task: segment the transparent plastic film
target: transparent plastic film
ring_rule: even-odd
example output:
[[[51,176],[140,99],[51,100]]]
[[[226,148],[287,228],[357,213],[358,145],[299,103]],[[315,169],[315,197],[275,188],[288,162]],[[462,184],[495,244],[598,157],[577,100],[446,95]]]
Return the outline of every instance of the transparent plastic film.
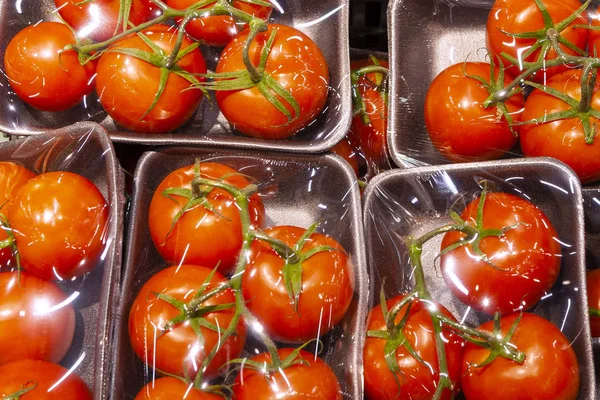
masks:
[[[576,175],[562,164],[547,158],[437,166],[390,171],[377,176],[365,189],[364,221],[370,280],[369,311],[363,355],[365,395],[367,399],[512,399],[516,398],[595,399],[596,393],[585,284],[584,223],[581,189]]]
[[[351,110],[348,52],[348,5],[346,0],[331,0],[310,5],[290,1],[230,0],[88,0],[80,2],[45,0],[41,2],[4,2],[0,4],[3,39],[0,48],[3,116],[0,120],[1,131],[17,135],[29,135],[83,121],[100,123],[115,141],[143,144],[200,144],[212,146],[276,149],[291,152],[323,152],[342,140],[350,124]]]
[[[390,34],[390,58],[393,68],[390,87],[390,119],[388,144],[394,160],[401,167],[484,161],[505,158],[532,157],[553,157],[570,166],[585,185],[594,185],[600,178],[600,146],[594,136],[598,113],[597,59],[596,41],[598,34],[597,4],[575,0],[521,1],[517,0],[477,1],[432,0],[422,1],[391,1],[388,9]]]
[[[7,399],[105,399],[111,391],[108,382],[110,365],[111,325],[118,294],[121,260],[122,222],[124,201],[122,175],[106,132],[96,124],[81,123],[62,130],[4,143],[0,149],[0,181],[2,188],[0,270],[0,336],[1,358],[0,397]]]
[[[283,156],[272,153],[236,152],[175,148],[144,154],[136,169],[122,298],[116,328],[115,363],[113,373],[113,397],[121,399],[193,398],[204,399],[261,399],[313,396],[322,399],[354,399],[362,397],[361,350],[368,289],[360,212],[360,195],[355,175],[349,166],[338,156]]]

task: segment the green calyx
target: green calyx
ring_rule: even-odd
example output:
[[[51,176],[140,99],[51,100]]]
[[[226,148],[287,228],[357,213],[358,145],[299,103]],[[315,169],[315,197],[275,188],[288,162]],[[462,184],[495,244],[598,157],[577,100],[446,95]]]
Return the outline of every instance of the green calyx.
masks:
[[[463,73],[466,77],[477,80],[488,92],[489,96],[482,104],[486,108],[496,106],[501,116],[508,124],[511,133],[515,136],[517,135],[513,128],[513,119],[506,106],[505,101],[494,101],[498,93],[503,93],[505,90],[505,68],[502,62],[499,60],[498,64],[499,71],[496,78],[496,65],[493,56],[488,56],[490,59],[490,77],[489,81],[478,75],[471,75],[466,72],[466,60],[463,64]],[[505,94],[506,98],[508,98],[523,91],[520,87],[515,87]]]
[[[581,7],[572,14],[560,22],[555,23],[546,7],[541,0],[534,0],[542,16],[544,23],[544,27],[536,31],[520,33],[512,33],[503,31],[503,33],[514,38],[531,39],[535,39],[535,43],[521,55],[521,61],[504,53],[501,56],[513,64],[519,67],[523,66],[528,67],[522,62],[535,52],[539,50],[539,56],[535,62],[542,63],[546,58],[548,53],[554,46],[548,38],[547,33],[550,29],[558,32],[557,40],[559,44],[582,56],[586,55],[585,51],[579,48],[560,34],[586,10],[592,0],[586,1]]]
[[[226,365],[234,365],[236,371],[242,368],[247,368],[259,371],[269,378],[272,374],[279,373],[288,368],[298,365],[310,365],[309,361],[305,360],[300,356],[300,352],[310,344],[316,340],[318,348],[322,345],[320,341],[316,339],[313,339],[296,348],[284,359],[279,358],[279,356],[275,357],[274,358],[272,353],[270,362],[259,362],[246,358],[240,358],[229,361]]]
[[[380,65],[379,61],[373,56],[369,56],[373,64],[351,71],[351,82],[353,106],[353,115],[360,115],[361,120],[364,125],[370,125],[371,121],[366,109],[366,105],[363,96],[361,92],[359,83],[361,78],[370,74],[374,75],[374,80],[369,79],[369,82],[375,86],[380,95],[382,97],[387,108],[388,100],[388,80],[389,70],[386,68]]]
[[[20,390],[7,396],[3,397],[3,399],[1,400],[20,400],[21,396],[25,395],[27,393],[36,388],[37,384],[38,383],[32,382],[31,381],[22,385]]]
[[[291,93],[269,74],[265,70],[273,44],[277,34],[277,29],[272,30],[268,39],[262,50],[258,67],[251,62],[249,54],[251,44],[258,34],[267,30],[268,28],[265,22],[258,19],[254,19],[249,23],[250,29],[250,33],[244,45],[243,52],[243,58],[246,69],[232,72],[218,73],[211,72],[204,75],[210,81],[198,83],[196,86],[207,90],[218,91],[225,91],[244,90],[256,87],[265,98],[281,113],[288,119],[285,125],[290,124],[299,117],[301,110],[299,105]]]
[[[481,241],[487,238],[492,237],[501,238],[509,231],[523,225],[523,223],[519,223],[499,229],[489,228],[484,228],[483,217],[483,213],[488,193],[487,182],[484,182],[483,189],[479,199],[475,223],[474,226],[467,221],[463,220],[457,212],[451,209],[448,213],[454,222],[452,230],[459,231],[465,234],[463,238],[449,245],[441,250],[437,257],[439,257],[463,246],[470,246],[476,256],[477,256],[487,264],[496,269],[503,270],[497,267],[481,249]]]
[[[293,303],[294,312],[297,312],[302,290],[303,263],[315,255],[320,253],[340,250],[327,245],[317,246],[305,251],[302,250],[319,224],[315,223],[306,230],[293,247],[288,246],[287,244],[277,239],[270,237],[263,232],[257,229],[254,230],[254,235],[256,239],[267,242],[276,253],[284,260],[283,273],[283,282],[290,299]]]
[[[589,316],[592,317],[600,317],[600,310],[595,308],[589,307],[588,310]]]

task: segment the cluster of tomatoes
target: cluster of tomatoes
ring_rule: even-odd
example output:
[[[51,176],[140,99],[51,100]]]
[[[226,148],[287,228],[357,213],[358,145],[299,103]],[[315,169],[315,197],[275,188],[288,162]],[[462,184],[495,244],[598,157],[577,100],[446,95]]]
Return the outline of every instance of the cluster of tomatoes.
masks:
[[[274,226],[265,228],[265,209],[255,183],[247,176],[224,164],[198,161],[196,164],[177,169],[164,178],[154,192],[148,211],[149,232],[155,247],[167,265],[144,283],[131,305],[128,323],[129,338],[133,351],[145,365],[163,376],[150,382],[138,392],[136,399],[179,398],[207,399],[230,398],[243,399],[308,397],[336,400],[342,398],[341,385],[331,368],[315,354],[303,349],[332,330],[346,314],[353,298],[355,268],[342,246],[333,238],[315,231],[316,225],[306,229],[294,226]],[[246,342],[251,339],[252,352],[244,352]],[[237,373],[234,383],[226,377]],[[254,350],[263,346],[265,352]]]
[[[600,63],[596,56],[600,44],[599,21],[595,14],[586,9],[590,2],[582,3],[578,0],[545,0],[539,1],[497,0],[490,11],[486,29],[488,62],[464,62],[450,66],[439,74],[429,86],[424,108],[426,126],[433,144],[446,158],[458,162],[496,159],[509,152],[518,141],[525,157],[549,156],[564,162],[575,171],[584,184],[600,179],[600,142],[594,139],[600,116],[600,84],[595,80]]]
[[[41,22],[24,28],[9,42],[4,55],[5,72],[15,93],[30,106],[43,111],[63,111],[79,103],[95,89],[102,107],[115,122],[134,132],[161,133],[172,131],[182,126],[196,113],[204,94],[214,90],[219,109],[234,129],[250,136],[277,139],[291,136],[302,130],[322,112],[328,98],[329,74],[327,62],[317,45],[302,32],[289,26],[264,22],[271,14],[272,4],[265,0],[207,1],[183,0],[95,0],[76,2],[69,0],[55,0],[57,12],[64,22]],[[199,47],[200,43],[212,46],[224,47],[215,72],[207,72],[205,60]]]
[[[365,394],[368,399],[451,399],[461,391],[466,399],[513,399],[517,398],[578,399],[580,378],[578,362],[571,343],[553,323],[540,316],[526,312],[538,303],[557,281],[560,272],[561,248],[556,231],[544,213],[528,200],[503,192],[489,192],[485,189],[460,214],[453,212],[453,223],[434,230],[414,240],[409,249],[416,285],[413,291],[387,300],[382,292],[381,303],[369,313],[364,356],[364,372]],[[458,322],[449,311],[431,297],[424,278],[420,257],[424,244],[432,238],[444,234],[440,247],[439,267],[446,285],[457,299],[472,309],[495,318],[474,329]]]
[[[52,391],[57,397],[84,399],[92,399],[92,394],[84,382],[77,376],[58,364],[70,349],[75,333],[75,312],[73,302],[77,296],[67,296],[54,281],[74,280],[96,267],[104,247],[109,208],[102,194],[94,184],[83,176],[65,171],[47,172],[37,175],[17,163],[2,161],[0,167],[0,288],[0,397],[10,399],[28,394],[30,398],[42,398],[46,392]]]

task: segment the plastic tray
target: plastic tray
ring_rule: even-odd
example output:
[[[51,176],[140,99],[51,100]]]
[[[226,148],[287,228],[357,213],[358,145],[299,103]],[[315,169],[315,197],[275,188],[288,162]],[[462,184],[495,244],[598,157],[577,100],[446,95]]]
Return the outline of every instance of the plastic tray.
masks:
[[[103,254],[103,262],[92,272],[74,281],[58,283],[60,287],[68,294],[77,292],[81,294],[73,303],[76,315],[75,337],[69,351],[61,363],[65,367],[74,369],[74,372],[83,378],[93,392],[95,400],[107,399],[112,391],[109,382],[109,371],[112,364],[111,355],[112,333],[114,313],[118,299],[122,257],[124,207],[123,176],[110,141],[104,129],[93,123],[80,123],[67,128],[33,137],[3,143],[0,147],[0,160],[21,162],[25,167],[34,170],[39,161],[47,157],[47,171],[62,170],[77,173],[89,179],[99,188],[110,207],[106,248]]]
[[[451,221],[446,212],[458,200],[460,205],[482,190],[477,183],[483,179],[491,182],[492,190],[508,192],[529,199],[543,211],[556,228],[562,247],[561,274],[549,294],[529,311],[550,319],[572,343],[579,362],[581,382],[579,399],[596,399],[596,391],[589,326],[585,280],[584,225],[581,189],[576,175],[564,164],[548,158],[537,158],[415,168],[389,171],[375,177],[366,187],[364,213],[369,269],[372,280],[370,287],[370,305],[377,304],[382,281],[385,277],[387,297],[392,297],[411,287],[411,276],[405,240],[409,237],[416,237]],[[450,293],[433,262],[440,249],[441,236],[425,244],[423,251],[423,262],[427,283],[433,298],[441,302],[457,319],[475,327],[491,318],[470,310]]]
[[[367,306],[367,287],[368,281],[365,261],[359,190],[353,171],[340,157],[333,155],[318,156],[280,155],[263,152],[240,152],[220,150],[213,152],[209,150],[175,148],[157,152],[147,152],[140,159],[135,175],[122,294],[116,330],[115,363],[113,373],[113,399],[132,399],[145,383],[144,368],[131,349],[127,332],[129,309],[140,288],[149,277],[167,265],[157,252],[150,238],[148,226],[148,209],[153,194],[160,181],[170,172],[180,167],[193,164],[196,158],[206,161],[222,162],[259,181],[260,192],[266,211],[266,226],[286,224],[307,227],[316,221],[320,222],[318,231],[335,237],[351,256],[355,269],[355,296],[348,312],[338,327],[322,338],[325,348],[319,355],[332,366],[339,379],[346,399],[362,399],[362,347]]]
[[[275,141],[246,137],[231,130],[227,122],[219,112],[215,101],[210,102],[205,99],[195,117],[175,133],[165,134],[141,134],[125,131],[115,125],[102,109],[95,94],[90,95],[82,104],[68,111],[56,113],[41,112],[24,104],[12,91],[4,73],[0,74],[0,131],[15,135],[29,135],[69,125],[78,121],[89,120],[98,122],[109,131],[111,139],[118,142],[163,145],[191,145],[218,146],[275,150],[291,152],[322,152],[332,147],[344,137],[350,125],[351,103],[348,56],[349,52],[348,35],[348,0],[325,0],[314,2],[285,0],[277,2],[272,15],[272,21],[294,26],[316,41],[328,62],[331,76],[329,98],[324,111],[308,128],[289,139]],[[17,32],[26,26],[44,20],[58,21],[53,0],[29,1],[12,1],[0,0],[0,64],[3,68],[4,53],[8,43]],[[209,68],[214,69],[220,50],[202,47]]]

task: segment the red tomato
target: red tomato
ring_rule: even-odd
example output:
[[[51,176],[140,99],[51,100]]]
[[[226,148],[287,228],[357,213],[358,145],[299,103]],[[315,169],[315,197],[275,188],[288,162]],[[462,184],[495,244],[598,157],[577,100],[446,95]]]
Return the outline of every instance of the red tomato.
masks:
[[[218,395],[201,391],[193,388],[193,386],[179,379],[171,377],[164,377],[153,381],[142,388],[135,398],[135,400],[173,400],[177,399],[194,400],[224,400],[224,397]]]
[[[301,400],[308,399],[331,400],[339,400],[343,398],[340,386],[336,376],[329,366],[318,357],[301,349],[299,356],[304,362],[267,375],[263,372],[247,367],[243,367],[234,384],[234,395],[236,400]],[[269,364],[271,360],[269,353],[263,353],[251,358],[252,361]],[[278,350],[279,358],[284,359],[292,353],[294,349],[285,348]]]
[[[220,272],[227,274],[231,271],[237,259],[243,240],[239,210],[232,195],[221,189],[214,189],[205,196],[212,210],[202,205],[198,205],[188,210],[173,224],[175,217],[190,199],[175,194],[165,198],[163,192],[170,187],[191,190],[191,183],[194,177],[194,164],[177,170],[168,175],[156,189],[149,208],[149,228],[152,239],[159,253],[170,264],[188,263],[206,266],[210,268],[218,267]],[[201,177],[219,180],[239,188],[245,188],[251,183],[237,171],[225,165],[209,162],[200,164]],[[249,209],[252,224],[262,226],[264,222],[264,208],[259,195],[250,196]]]
[[[600,310],[600,269],[595,269],[593,270],[588,270],[586,274],[587,286],[587,295],[588,305],[590,309]],[[590,321],[591,333],[592,337],[600,337],[600,316],[591,316]]]
[[[84,274],[90,271],[97,265],[104,245],[109,208],[102,194],[94,184],[83,176],[68,172],[48,172],[29,180],[20,190],[9,206],[9,221],[14,233],[22,267],[29,272],[44,279],[70,279]]]
[[[407,305],[402,308],[394,321],[398,324],[409,311],[408,318],[402,332],[412,347],[426,364],[422,364],[409,353],[404,346],[399,346],[395,352],[396,362],[401,371],[397,376],[398,381],[394,378],[394,374],[389,368],[385,359],[385,350],[386,340],[367,336],[364,349],[364,372],[365,394],[367,399],[376,400],[426,400],[431,399],[436,389],[439,378],[439,367],[432,319],[427,309],[430,305],[416,299],[409,310]],[[462,352],[464,343],[461,337],[444,328],[443,333],[449,374],[449,378],[456,384],[455,391],[445,390],[441,399],[449,399],[458,393],[460,381],[460,373]],[[386,320],[383,315],[381,304],[371,310],[368,317],[367,330],[386,331]],[[388,311],[405,296],[399,296],[387,301]],[[447,316],[454,319],[450,312],[438,303],[433,303]]]
[[[4,214],[6,216],[8,209],[7,202],[14,197],[18,191],[27,181],[35,176],[35,174],[27,169],[19,165],[12,162],[0,162],[0,214]],[[10,263],[13,258],[13,250],[9,247],[0,249],[0,268],[4,268]],[[7,231],[7,227],[0,227],[0,242],[9,238]]]
[[[485,108],[482,103],[489,97],[489,92],[479,81],[464,74],[463,66],[469,76],[479,76],[490,82],[490,65],[486,63],[474,62],[454,64],[441,72],[430,85],[426,97],[424,111],[426,126],[433,145],[448,159],[455,162],[491,160],[501,157],[513,147],[517,141],[517,137],[510,131],[508,123],[496,106]],[[507,110],[514,122],[519,122],[524,100],[520,93],[509,98],[505,103]],[[505,86],[514,79],[505,72],[504,77]],[[499,71],[496,67],[495,79],[499,77]]]
[[[64,20],[68,24],[77,31],[77,36],[81,38],[89,38],[99,42],[107,40],[116,34],[122,32],[123,23],[119,21],[119,13],[122,1],[120,0],[94,0],[90,1],[58,0],[54,0],[55,4],[60,15]],[[132,0],[130,7],[128,21],[135,25],[139,25],[149,19],[154,8],[151,0]]]
[[[81,378],[75,374],[70,372],[65,368],[59,365],[44,361],[38,360],[21,360],[0,366],[0,397],[6,399],[23,389],[32,389],[23,394],[15,400],[90,400],[93,398],[90,390]]]
[[[331,149],[332,152],[340,156],[346,160],[350,165],[354,171],[357,176],[359,175],[359,167],[358,160],[359,156],[357,148],[352,146],[348,138],[346,137]]]
[[[546,156],[553,157],[565,163],[574,170],[583,183],[589,183],[600,179],[600,141],[597,137],[592,144],[586,144],[582,124],[580,118],[571,118],[551,122],[535,124],[526,124],[519,127],[519,131],[522,150],[524,155],[530,157]],[[544,116],[571,108],[565,102],[536,88],[526,99],[522,120],[526,121],[536,119],[543,121]],[[548,87],[556,89],[577,100],[581,99],[581,90],[580,86],[581,70],[570,70],[554,76],[547,83]],[[594,88],[592,98],[592,107],[600,110],[600,82],[597,82]],[[590,122],[592,127],[600,123],[598,119],[590,117]]]
[[[319,337],[330,331],[344,316],[352,300],[354,285],[354,269],[349,258],[342,247],[333,238],[314,232],[302,247],[301,252],[306,252],[319,246],[328,246],[338,250],[317,253],[302,263],[301,291],[296,312],[292,300],[285,286],[283,270],[285,262],[268,243],[260,241],[254,241],[248,258],[249,261],[243,276],[243,294],[249,309],[257,318],[272,338],[277,341],[300,343]],[[281,226],[267,229],[265,233],[293,247],[307,230],[292,226]]]
[[[244,23],[236,22],[234,18],[230,16],[222,15],[224,16],[211,16],[193,19],[185,28],[187,33],[196,40],[202,41],[210,46],[217,46],[221,47],[226,45],[242,30],[248,25]],[[271,14],[272,8],[239,0],[234,0],[229,4],[233,7],[260,19],[267,20]],[[198,0],[165,0],[166,4],[175,9],[182,10],[187,8],[196,3]],[[203,8],[207,10],[214,6],[214,2]],[[179,25],[182,19],[177,17],[176,21]]]
[[[21,187],[29,180],[35,176],[35,174],[27,169],[13,162],[4,162],[0,161],[0,212],[5,213],[7,208],[7,202],[13,198]]]
[[[390,169],[389,164],[387,146],[387,126],[388,110],[385,96],[378,88],[383,78],[382,74],[371,73],[361,77],[356,88],[360,93],[365,104],[365,113],[369,117],[370,123],[365,125],[359,113],[353,117],[351,128],[349,134],[351,142],[354,143],[354,147],[360,147],[363,152],[371,173],[375,174],[384,169]],[[355,61],[351,65],[352,72],[366,66],[375,65],[372,59]],[[387,68],[390,68],[388,62],[384,60],[377,60],[377,65]]]
[[[133,303],[129,316],[129,338],[134,351],[142,361],[151,367],[165,373],[182,377],[194,378],[208,353],[221,341],[221,334],[205,327],[200,328],[204,341],[199,339],[191,325],[191,320],[172,326],[168,331],[163,330],[167,323],[182,312],[163,299],[158,299],[157,294],[168,296],[189,305],[196,293],[202,288],[207,292],[226,283],[226,279],[218,272],[206,283],[212,269],[193,265],[182,265],[167,268],[152,276],[143,286]],[[230,360],[237,358],[243,349],[246,337],[246,330],[243,322],[238,322],[236,334],[227,339],[208,366],[204,378],[216,377],[219,369]],[[203,318],[223,330],[227,329],[232,320],[235,311],[233,307],[220,311],[207,313]],[[228,289],[212,297],[200,305],[203,307],[224,304],[235,303],[234,294]]]
[[[62,360],[71,345],[75,328],[75,315],[72,301],[54,283],[42,280],[23,272],[19,275],[16,271],[0,273],[0,365],[27,358],[44,360],[57,363]]]
[[[66,46],[75,44],[75,37],[69,28],[64,24],[52,22],[41,22],[35,25],[29,26],[20,31],[9,43],[4,54],[4,67],[11,86],[17,95],[25,102],[35,108],[45,111],[62,111],[72,107],[81,102],[84,96],[92,92],[93,86],[93,79],[96,69],[96,62],[89,62],[83,67],[79,62],[77,53],[72,50],[61,52]]]
[[[257,87],[243,90],[216,92],[216,97],[220,110],[234,128],[243,133],[250,136],[271,139],[282,139],[293,135],[303,129],[321,113],[327,100],[329,85],[329,72],[327,63],[320,49],[308,36],[293,27],[270,23],[268,31],[258,34],[250,46],[249,55],[255,66],[259,65],[262,50],[270,36],[272,31],[276,29],[277,33],[265,66],[264,73],[268,74],[293,96],[300,108],[300,113],[291,121],[265,98]],[[216,69],[217,73],[235,72],[246,69],[241,54],[250,30],[246,29],[238,35],[225,47]],[[294,116],[294,109],[284,101],[284,103],[289,112]]]
[[[166,85],[158,101],[150,112],[146,115],[153,103],[159,88],[161,69],[136,57],[119,53],[119,49],[138,49],[152,54],[151,49],[138,34],[132,34],[112,45],[100,58],[97,71],[96,88],[101,104],[114,121],[135,132],[150,133],[164,133],[178,128],[191,118],[198,107],[203,96],[200,89],[190,89],[192,85],[188,80],[172,73],[168,76]],[[163,25],[156,25],[142,32],[165,53],[165,60],[175,47],[177,32],[174,28]],[[195,49],[176,64],[190,74],[201,74],[206,73],[205,59],[199,49]],[[189,38],[184,37],[182,50],[194,44]]]
[[[521,38],[514,38],[506,33],[511,33],[515,34],[536,31],[544,28],[544,22],[542,13],[534,1],[526,0],[496,0],[489,14],[486,32],[487,47],[490,52],[499,55],[504,52],[519,60],[526,61],[536,61],[540,53],[539,49],[535,51],[528,57],[523,57],[523,53],[535,43],[537,39]],[[558,24],[573,14],[583,4],[578,0],[542,0],[554,24]],[[575,28],[575,25],[587,25],[586,13],[583,13],[559,33],[565,38],[580,49],[585,51],[588,37],[588,29]],[[537,73],[537,80],[542,81],[559,72],[566,70],[567,66],[544,69]],[[549,60],[557,58],[556,52],[551,47],[545,59]],[[561,44],[561,49],[568,54],[576,55],[576,52]],[[513,65],[505,61],[506,66]],[[511,70],[520,69],[514,66]]]
[[[588,55],[592,56],[600,54],[600,31],[592,30],[589,31],[588,50]],[[600,6],[595,12],[591,11],[589,14],[590,20],[590,24],[595,27],[600,27]]]
[[[487,359],[491,351],[468,342],[463,354],[461,387],[467,400],[515,400],[519,399],[574,400],[578,397],[580,379],[577,358],[570,342],[557,327],[545,319],[536,315],[527,313],[514,313],[501,319],[501,332],[505,336],[518,317],[522,316],[510,343],[526,354],[525,362],[520,365],[513,361],[499,356],[489,365],[482,367],[475,367]],[[490,321],[477,328],[481,331],[492,332],[494,323]]]
[[[527,310],[537,303],[556,281],[560,272],[561,250],[557,234],[549,219],[534,205],[528,201],[507,193],[488,193],[483,210],[483,229],[500,229],[513,226],[501,238],[489,236],[480,240],[480,248],[494,266],[487,263],[480,257],[475,254],[471,244],[464,245],[441,256],[440,263],[441,272],[447,285],[458,299],[475,309],[491,314],[497,311],[504,315],[520,309]],[[461,215],[462,219],[475,227],[479,197],[467,205]],[[464,234],[457,232],[450,232],[445,235],[441,245],[442,249],[463,238]]]

